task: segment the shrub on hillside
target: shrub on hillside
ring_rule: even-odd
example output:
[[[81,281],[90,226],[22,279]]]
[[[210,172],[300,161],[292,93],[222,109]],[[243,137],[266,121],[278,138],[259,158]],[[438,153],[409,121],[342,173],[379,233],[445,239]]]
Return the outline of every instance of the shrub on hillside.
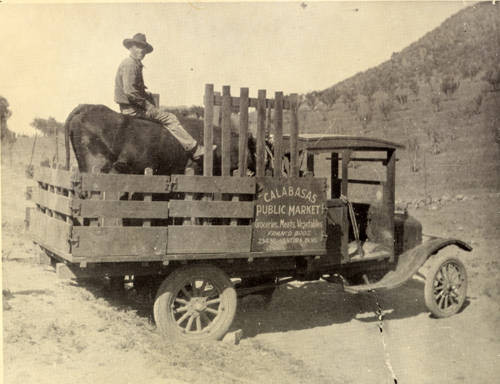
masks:
[[[356,112],[356,115],[360,122],[365,131],[367,127],[370,122],[371,122],[373,114],[372,109],[367,97],[363,95],[359,95],[356,100],[354,104],[354,108]]]
[[[9,108],[9,103],[5,97],[1,96],[0,97],[0,116],[1,136],[2,142],[12,135],[14,133],[13,132],[9,130],[7,124],[7,120],[11,117],[12,113],[12,112]]]
[[[15,132],[11,131],[8,127],[7,121],[13,113],[9,108],[9,104],[6,98],[0,95],[0,120],[1,142],[3,151],[7,153],[9,157],[9,161],[12,166],[13,146],[17,139]]]
[[[366,77],[362,83],[361,88],[361,93],[370,99],[377,91],[379,87],[378,83],[380,79],[372,72],[366,72]]]
[[[450,75],[451,76],[447,76],[442,80],[441,85],[441,90],[446,96],[451,97],[456,91],[459,87],[460,86],[460,82]]]
[[[346,88],[341,91],[341,96],[344,103],[346,104],[349,109],[355,109],[355,103],[357,96],[356,90],[353,88]]]
[[[418,83],[416,79],[412,78],[413,79],[410,79],[408,83],[408,87],[415,96],[416,97],[418,96],[419,92],[419,87]]]
[[[395,98],[401,106],[407,103],[408,101],[409,89],[405,88],[398,88],[395,92]]]
[[[439,112],[441,109],[441,95],[437,92],[433,92],[431,95],[430,100],[432,105],[434,106],[435,112]]]
[[[487,81],[490,85],[491,86],[491,90],[496,91],[500,91],[500,69],[497,69],[493,70],[488,70],[484,76],[483,75],[483,80]]]
[[[434,155],[441,153],[441,146],[443,142],[444,138],[444,136],[438,131],[437,131],[436,127],[427,127],[426,132],[428,138],[431,145],[431,150]]]
[[[340,95],[336,90],[335,88],[331,88],[326,90],[320,95],[320,101],[330,108],[332,107],[340,96]]]
[[[483,99],[483,95],[484,94],[480,93],[466,102],[468,103],[466,104],[464,109],[463,110],[464,114],[469,118],[470,118],[474,115],[476,115],[480,114]]]
[[[420,146],[417,137],[413,136],[409,138],[408,139],[408,148],[410,164],[410,171],[413,172],[418,172],[419,168],[418,167],[418,158]]]
[[[392,98],[386,93],[382,91],[377,91],[373,96],[374,102],[376,107],[383,115],[385,119],[388,119],[390,114],[394,107],[394,104]]]
[[[318,94],[319,93],[315,91],[305,95],[305,103],[312,109],[310,110],[315,110],[317,104],[319,100]]]
[[[30,125],[41,133],[45,136],[53,136],[57,133],[59,135],[64,135],[64,125],[57,121],[52,117],[47,118],[49,119],[36,118],[32,121]]]
[[[12,112],[9,108],[9,104],[6,98],[0,95],[0,124],[1,138],[1,142],[10,146],[16,141],[16,134],[8,128],[7,120],[12,116]]]
[[[466,62],[464,61],[460,67],[460,71],[462,75],[463,78],[468,78],[473,79],[479,72],[481,68],[480,65],[473,61],[471,62]]]
[[[171,113],[175,114],[178,118],[191,118],[202,119],[204,116],[204,108],[200,106],[192,106],[190,107],[167,107],[166,110]]]

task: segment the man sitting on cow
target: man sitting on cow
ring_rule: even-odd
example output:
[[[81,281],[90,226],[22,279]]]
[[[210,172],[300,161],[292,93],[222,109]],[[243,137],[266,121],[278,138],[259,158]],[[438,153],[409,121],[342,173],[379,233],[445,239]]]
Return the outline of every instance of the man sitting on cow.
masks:
[[[159,107],[155,106],[152,95],[146,91],[142,72],[143,68],[142,59],[149,53],[153,52],[153,47],[148,43],[144,34],[138,33],[131,39],[124,39],[123,44],[130,52],[130,56],[123,60],[118,69],[115,80],[115,94],[114,98],[115,102],[119,104],[121,113],[132,116],[135,116],[156,121],[162,124],[181,144],[186,151],[189,152],[193,160],[198,160],[204,155],[205,151],[204,147],[196,142],[193,138],[182,126],[175,115],[169,112],[163,107]]]

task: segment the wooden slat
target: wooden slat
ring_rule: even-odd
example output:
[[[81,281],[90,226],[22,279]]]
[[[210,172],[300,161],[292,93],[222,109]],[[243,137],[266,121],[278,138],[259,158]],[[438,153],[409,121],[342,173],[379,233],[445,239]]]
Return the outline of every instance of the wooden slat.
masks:
[[[358,158],[352,157],[351,156],[350,161],[365,162],[378,162],[387,163],[387,159],[385,158]]]
[[[341,181],[339,178],[339,154],[336,152],[332,152],[331,157],[331,194],[330,198],[339,198],[341,193]]]
[[[257,108],[257,129],[256,146],[257,144],[256,153],[256,176],[265,176],[265,128],[266,108],[265,104],[266,96],[266,90],[259,90],[258,92],[259,102]]]
[[[221,104],[217,104],[219,105],[214,105],[213,121],[213,125],[219,127],[221,126],[221,118],[222,120],[221,111]],[[221,97],[221,93],[219,92],[214,92],[214,96],[219,98]]]
[[[342,172],[341,191],[342,195],[347,196],[348,190],[348,166],[351,153],[351,151],[349,150],[344,150],[342,153]]]
[[[35,203],[41,206],[60,213],[67,215],[72,215],[71,207],[69,198],[59,194],[54,193],[44,190],[40,188],[35,188],[34,199],[33,199]]]
[[[204,107],[204,144],[205,148],[211,148],[213,144],[213,127],[214,105],[213,88],[213,84],[205,84]],[[206,176],[213,176],[213,151],[210,150],[205,153],[203,174]]]
[[[71,181],[71,174],[69,171],[61,169],[55,169],[43,166],[35,167],[35,172],[34,179],[39,182],[68,189],[72,189],[73,185]]]
[[[117,217],[115,213],[111,213],[113,214],[109,216],[101,216],[102,218],[102,226],[117,226],[122,224],[121,219]],[[103,194],[103,200],[106,201],[118,201],[120,197],[120,192],[114,191],[105,191]]]
[[[274,177],[282,177],[282,168],[283,146],[283,92],[276,92],[275,95],[274,123],[274,145],[273,143],[274,151]]]
[[[239,194],[255,194],[256,183],[254,178],[243,178],[227,176],[215,176],[213,177],[197,176],[174,175],[172,178],[174,182],[173,190],[177,192],[206,193],[216,193]]]
[[[221,170],[222,176],[229,176],[230,174],[231,160],[230,162],[231,148],[231,105],[230,86],[223,86],[222,118],[222,159]]]
[[[247,154],[248,142],[248,129],[249,117],[248,112],[249,102],[248,98],[249,94],[249,88],[240,88],[239,121],[239,176],[242,177],[246,176],[247,164],[247,160],[248,152]]]
[[[387,211],[386,215],[387,219],[388,233],[390,234],[389,238],[384,239],[384,244],[393,249],[394,245],[394,240],[392,235],[394,231],[395,190],[396,164],[396,157],[395,150],[389,150],[387,154],[387,164],[386,183],[382,183],[383,185],[383,197],[386,208],[387,206]],[[394,253],[393,251],[390,259],[391,263],[395,258]]]
[[[186,225],[195,224],[195,219],[196,218],[191,215],[185,215],[181,217],[184,217],[183,224]],[[191,193],[186,193],[184,199],[187,201],[192,201],[194,197],[195,196]],[[195,170],[192,168],[187,168],[186,171],[186,175],[192,176],[195,175]]]
[[[77,209],[79,208],[79,216],[90,218],[106,217],[127,218],[141,218],[145,219],[168,218],[168,202],[164,201],[130,201],[126,200],[122,201],[90,200],[75,199],[73,202],[73,206]]]
[[[298,171],[298,152],[297,145],[299,128],[298,127],[298,98],[297,94],[290,95],[291,109],[291,116],[290,139],[290,177],[297,177],[299,172]]]
[[[210,253],[169,253],[163,258],[166,260],[190,260],[213,259],[239,259],[250,258],[254,259],[259,258],[287,257],[306,256],[323,256],[327,255],[326,249],[307,249],[309,250],[275,251],[277,250],[258,252],[244,252],[238,251]]]
[[[34,210],[30,219],[30,232],[37,242],[42,245],[46,246],[66,254],[70,252],[70,245],[69,240],[71,236],[71,225],[70,225],[64,221],[53,218],[45,214],[40,211]]]
[[[306,165],[309,176],[313,175],[314,171],[314,153],[308,152],[307,151]]]
[[[231,107],[234,109],[239,109],[241,102],[241,97],[231,97]],[[216,106],[222,106],[222,96],[218,93],[214,93],[213,100],[213,104]],[[249,107],[253,108],[257,108],[259,103],[259,98],[249,98]],[[265,108],[275,108],[275,100],[265,98]],[[283,100],[283,109],[289,110],[291,105],[289,98],[285,97]]]
[[[144,194],[144,195],[143,199],[145,204],[150,205],[152,204],[152,194]],[[146,177],[150,177],[153,176],[153,170],[150,168],[146,168],[144,173]],[[143,222],[143,226],[145,227],[149,227],[151,226],[151,222],[149,219],[145,219]]]
[[[149,259],[158,259],[165,253],[167,238],[167,227],[103,227],[75,226],[73,229],[73,238],[78,239],[78,244],[73,247],[72,252],[75,257],[85,257],[87,261],[92,262],[93,257],[111,261],[113,256],[130,255],[136,255],[138,261],[144,258]]]
[[[169,203],[169,213],[170,217],[188,217],[211,218],[253,218],[254,214],[254,204],[252,201],[248,202],[230,201],[203,201],[195,200],[191,201],[179,200],[171,200]]]
[[[349,179],[348,182],[351,183],[356,184],[375,185],[379,185],[383,184],[383,182],[374,180],[369,180],[353,179]]]
[[[170,176],[159,176],[145,177],[142,175],[105,174],[98,174],[82,173],[82,191],[124,191],[133,192],[156,193],[167,193],[170,180]]]
[[[176,254],[184,253],[188,254],[217,253],[222,253],[231,250],[231,252],[249,252],[251,243],[252,226],[234,226],[215,225],[211,226],[171,226],[168,231],[167,254],[171,253]]]
[[[234,226],[238,225],[238,220],[234,216],[230,216],[232,217],[230,221],[230,225]],[[239,196],[235,195],[233,195],[231,199],[233,200],[230,202],[237,204],[239,203]],[[252,215],[253,214],[253,204],[252,202]],[[253,215],[251,217],[252,219]]]

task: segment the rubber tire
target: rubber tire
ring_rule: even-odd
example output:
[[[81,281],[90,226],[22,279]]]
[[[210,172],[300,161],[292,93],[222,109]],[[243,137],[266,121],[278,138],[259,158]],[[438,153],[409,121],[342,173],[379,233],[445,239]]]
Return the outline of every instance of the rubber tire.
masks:
[[[168,275],[160,286],[154,304],[154,319],[160,331],[168,340],[189,341],[198,341],[198,342],[221,339],[229,329],[235,317],[237,305],[237,298],[236,291],[231,281],[224,271],[218,268],[210,265],[189,265],[178,268]],[[214,323],[209,331],[198,334],[189,334],[183,333],[177,325],[171,309],[177,294],[182,287],[193,278],[202,279],[208,279],[220,292],[221,305],[225,308],[219,319]]]
[[[424,297],[426,306],[431,313],[438,318],[442,318],[449,317],[457,313],[462,307],[465,301],[467,294],[467,273],[464,265],[457,257],[441,256],[430,258],[431,265],[426,275],[426,279],[424,289]],[[434,280],[442,265],[449,262],[452,262],[458,266],[462,275],[464,276],[463,285],[464,286],[463,293],[459,298],[458,303],[449,310],[444,310],[439,307],[434,298]]]

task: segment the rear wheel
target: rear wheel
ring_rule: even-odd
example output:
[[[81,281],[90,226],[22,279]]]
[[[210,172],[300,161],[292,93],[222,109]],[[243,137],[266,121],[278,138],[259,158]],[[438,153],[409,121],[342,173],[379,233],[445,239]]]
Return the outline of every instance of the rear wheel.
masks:
[[[426,305],[430,312],[438,318],[442,318],[451,316],[458,312],[462,307],[465,301],[467,289],[467,276],[464,264],[459,259],[452,257],[439,257],[434,260],[431,260],[432,264],[427,274],[424,290],[425,300]]]
[[[159,289],[154,305],[154,318],[159,329],[167,338],[191,341],[217,340],[222,338],[231,325],[236,312],[237,300],[236,292],[228,276],[221,269],[208,265],[196,265],[182,267],[174,271],[164,280]]]

